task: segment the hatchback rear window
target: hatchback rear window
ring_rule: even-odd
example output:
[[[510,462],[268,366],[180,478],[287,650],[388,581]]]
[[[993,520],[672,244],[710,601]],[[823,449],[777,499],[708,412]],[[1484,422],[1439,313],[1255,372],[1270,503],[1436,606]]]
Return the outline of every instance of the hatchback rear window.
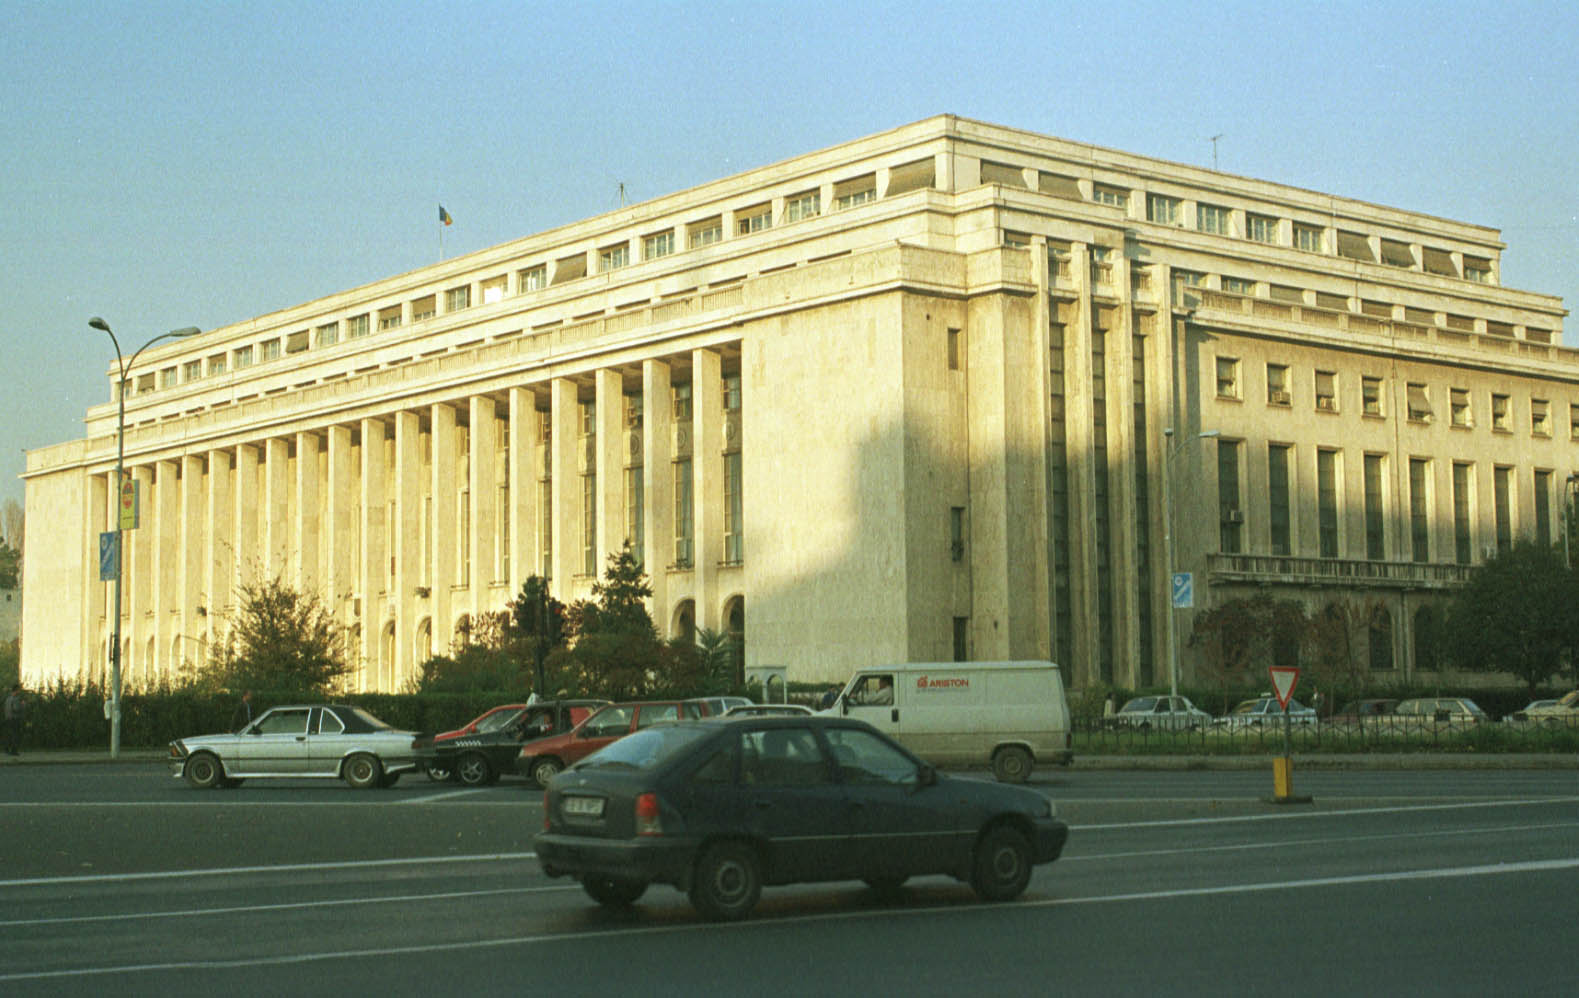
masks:
[[[577,768],[621,768],[643,770],[651,769],[701,739],[710,737],[716,733],[714,728],[671,725],[662,725],[638,731],[609,745],[587,757]]]

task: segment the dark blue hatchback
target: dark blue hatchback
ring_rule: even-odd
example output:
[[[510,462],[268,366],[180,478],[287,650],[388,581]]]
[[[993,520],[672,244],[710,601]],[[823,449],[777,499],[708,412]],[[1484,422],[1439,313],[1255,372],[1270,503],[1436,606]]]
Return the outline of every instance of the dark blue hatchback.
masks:
[[[598,903],[620,907],[635,902],[653,882],[685,889],[696,908],[710,919],[739,919],[751,911],[764,885],[859,879],[878,889],[893,890],[913,875],[946,874],[968,882],[984,900],[1007,901],[1023,893],[1034,865],[1057,860],[1069,833],[1046,797],[1026,788],[946,777],[864,722],[835,717],[751,717],[664,725],[633,733],[554,777],[545,794],[545,828],[534,843],[545,874],[576,877]]]

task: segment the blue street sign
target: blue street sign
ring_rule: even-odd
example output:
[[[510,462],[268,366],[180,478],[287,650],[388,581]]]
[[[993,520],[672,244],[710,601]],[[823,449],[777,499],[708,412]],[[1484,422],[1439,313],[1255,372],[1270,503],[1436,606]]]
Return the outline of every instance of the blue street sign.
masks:
[[[1192,573],[1182,572],[1173,574],[1171,578],[1171,601],[1173,609],[1193,609],[1193,578]]]
[[[113,581],[117,578],[119,561],[118,552],[118,534],[113,531],[100,532],[99,539],[99,553],[100,581]]]

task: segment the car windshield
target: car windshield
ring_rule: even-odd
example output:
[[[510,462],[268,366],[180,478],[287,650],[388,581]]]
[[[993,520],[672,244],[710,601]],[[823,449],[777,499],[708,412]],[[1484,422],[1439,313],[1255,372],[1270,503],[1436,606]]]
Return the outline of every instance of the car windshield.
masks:
[[[1564,707],[1579,707],[1579,690],[1575,690],[1565,695],[1558,700],[1558,704]]]
[[[506,727],[520,715],[520,711],[512,709],[496,710],[487,715],[477,723],[477,733],[485,733],[497,731]]]
[[[1150,697],[1139,697],[1129,701],[1121,708],[1121,712],[1147,712],[1152,710],[1156,703],[1156,698]]]
[[[698,740],[712,735],[716,729],[709,727],[666,724],[643,729],[614,742],[589,756],[577,765],[577,769],[610,768],[649,769]]]

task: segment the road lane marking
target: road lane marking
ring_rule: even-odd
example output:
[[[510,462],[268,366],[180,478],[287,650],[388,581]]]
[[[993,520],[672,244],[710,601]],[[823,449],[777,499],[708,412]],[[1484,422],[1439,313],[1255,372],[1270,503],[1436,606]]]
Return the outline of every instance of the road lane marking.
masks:
[[[336,870],[419,865],[532,860],[536,858],[535,852],[521,852],[393,859],[289,864],[111,874],[99,874],[0,880],[0,887],[33,886],[80,883],[106,883],[193,877],[226,876],[240,874],[312,871],[319,872]]]
[[[1350,817],[1397,813],[1579,803],[1579,795],[1509,800],[1473,801],[1450,803],[1395,806],[1324,811],[1285,810],[1278,813],[1205,817],[1071,825],[1071,832],[1082,831],[1113,830],[1291,820],[1306,820]]]
[[[1340,838],[1310,838],[1209,846],[1199,845],[1177,848],[1074,855],[1066,851],[1059,859],[1060,863],[1091,861],[1103,861],[1184,854],[1197,855],[1205,853],[1265,850],[1281,850],[1286,848],[1400,839],[1516,833],[1528,831],[1545,831],[1579,826],[1579,822],[1561,822],[1535,825],[1525,824],[1480,828],[1352,836],[1346,835]]]
[[[964,906],[952,905],[837,912],[727,923],[704,922],[507,937],[466,941],[276,955],[229,960],[177,961],[40,971],[22,971],[0,974],[0,982],[98,976],[129,973],[186,970],[221,970],[302,964],[334,960],[380,958],[546,944],[690,932],[721,933],[817,922],[998,911],[1016,908],[1054,908],[1067,906],[1309,889],[1336,886],[1552,872],[1579,869],[1579,856],[1562,859],[1499,863],[1468,866],[1173,889]]]

